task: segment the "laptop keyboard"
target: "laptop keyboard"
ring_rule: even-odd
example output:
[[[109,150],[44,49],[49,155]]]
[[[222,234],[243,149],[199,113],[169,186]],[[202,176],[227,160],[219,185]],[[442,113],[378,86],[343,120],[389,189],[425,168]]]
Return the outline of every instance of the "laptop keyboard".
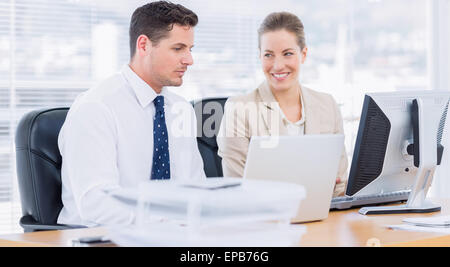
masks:
[[[358,196],[348,197],[350,196],[337,197],[332,199],[330,209],[333,210],[337,209],[338,210],[350,209],[351,208],[365,206],[391,203],[403,201],[407,200],[411,191],[409,190],[405,190],[403,191],[399,191],[379,194]]]

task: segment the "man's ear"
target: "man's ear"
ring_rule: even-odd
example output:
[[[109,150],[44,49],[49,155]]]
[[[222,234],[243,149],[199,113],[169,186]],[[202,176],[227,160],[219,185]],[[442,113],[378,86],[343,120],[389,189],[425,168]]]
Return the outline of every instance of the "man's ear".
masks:
[[[152,47],[152,43],[150,39],[145,35],[141,35],[137,38],[136,45],[136,53],[140,55],[146,55],[150,53]]]

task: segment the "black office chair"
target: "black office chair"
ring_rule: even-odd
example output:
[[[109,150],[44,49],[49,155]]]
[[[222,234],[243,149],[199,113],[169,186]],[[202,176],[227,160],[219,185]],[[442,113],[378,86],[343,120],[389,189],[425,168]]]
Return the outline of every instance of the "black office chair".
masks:
[[[224,108],[227,98],[207,98],[200,100],[190,102],[193,104],[197,119],[197,131],[198,135],[197,140],[199,150],[203,160],[205,173],[207,177],[223,177],[222,165],[221,163],[222,159],[217,155],[218,149],[216,140],[223,114]],[[212,132],[204,132],[203,126],[206,120],[213,116],[217,118],[217,120],[211,124]]]
[[[73,225],[63,225],[57,224],[57,219],[63,206],[61,198],[61,163],[62,161],[57,142],[60,130],[66,118],[69,108],[57,108],[34,111],[29,113],[24,116],[19,123],[16,132],[16,156],[17,174],[23,215],[19,222],[25,232],[29,232],[47,230],[60,230],[84,227]]]
[[[23,215],[19,222],[25,232],[48,230],[60,230],[85,227],[76,225],[63,225],[57,224],[57,219],[63,206],[61,198],[61,165],[62,161],[57,142],[60,130],[65,120],[69,108],[57,108],[34,111],[27,114],[19,122],[16,132],[16,160],[18,181]],[[211,98],[192,102],[196,113],[198,125],[198,132],[203,134],[197,138],[199,150],[203,159],[206,177],[223,177],[221,159],[217,154],[218,149],[216,139],[223,113],[223,108],[227,98]],[[203,131],[203,125],[206,119],[216,114],[215,112],[220,112],[218,121],[212,124],[215,133],[211,136]],[[211,115],[204,112],[211,112]]]

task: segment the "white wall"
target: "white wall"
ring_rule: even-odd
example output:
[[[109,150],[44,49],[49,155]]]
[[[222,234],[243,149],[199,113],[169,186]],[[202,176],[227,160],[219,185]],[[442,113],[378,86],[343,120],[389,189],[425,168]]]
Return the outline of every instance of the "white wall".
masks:
[[[428,26],[430,35],[428,39],[430,42],[429,46],[428,70],[430,81],[430,86],[432,90],[437,90],[450,91],[450,53],[448,50],[450,46],[450,0],[428,0]],[[437,170],[431,191],[431,197],[450,198],[450,116],[447,116],[446,126],[443,137],[443,145],[445,148],[442,164]]]

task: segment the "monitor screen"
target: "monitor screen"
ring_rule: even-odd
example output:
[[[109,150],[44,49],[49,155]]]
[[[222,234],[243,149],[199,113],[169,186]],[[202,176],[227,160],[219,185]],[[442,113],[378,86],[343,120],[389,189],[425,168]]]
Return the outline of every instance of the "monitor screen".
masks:
[[[375,194],[412,189],[417,172],[418,146],[413,149],[414,139],[414,116],[413,112],[414,108],[413,101],[419,97],[427,101],[426,108],[437,110],[433,114],[438,117],[437,121],[439,130],[433,135],[437,141],[436,146],[438,163],[439,165],[443,149],[441,143],[443,130],[447,114],[450,92],[428,91],[417,91],[415,92],[376,93],[365,96],[350,172],[346,192],[347,196]]]

